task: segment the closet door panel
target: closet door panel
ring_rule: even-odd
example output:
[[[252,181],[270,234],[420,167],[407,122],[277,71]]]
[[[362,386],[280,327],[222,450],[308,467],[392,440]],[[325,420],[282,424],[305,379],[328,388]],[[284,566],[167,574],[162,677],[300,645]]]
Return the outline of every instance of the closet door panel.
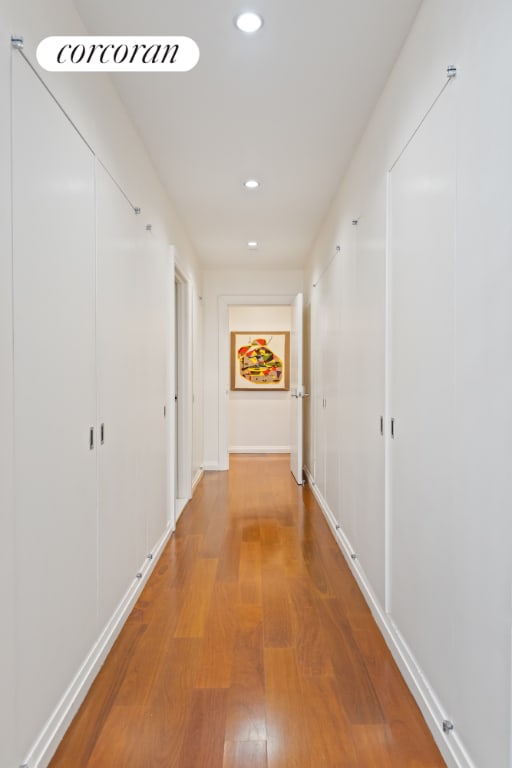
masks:
[[[383,605],[385,589],[384,439],[380,432],[380,418],[384,415],[385,393],[385,304],[386,278],[386,195],[385,184],[377,185],[362,207],[358,224],[354,229],[354,266],[351,283],[351,328],[352,340],[349,370],[345,373],[352,376],[351,403],[353,414],[350,442],[352,446],[353,470],[348,478],[344,472],[344,482],[352,482],[353,513],[350,536],[361,566]]]
[[[340,465],[339,434],[340,414],[339,389],[341,357],[338,350],[340,327],[340,308],[339,295],[341,279],[341,254],[336,254],[323,278],[322,295],[323,303],[322,310],[325,323],[322,336],[322,381],[325,394],[324,424],[325,430],[325,498],[332,513],[337,516],[339,511]]]
[[[95,284],[94,163],[92,154],[21,56],[13,56],[13,224],[15,428],[15,471],[18,682],[17,689],[20,757],[30,747],[92,646],[96,627],[96,450],[90,450],[89,431],[95,424]]]
[[[446,706],[453,658],[451,644],[455,611],[454,564],[456,557],[456,539],[453,527],[453,484],[454,384],[454,265],[455,231],[455,111],[453,89],[449,88],[435,105],[391,172],[391,415],[394,419],[395,438],[391,440],[391,615],[421,667]]]
[[[335,516],[337,512],[339,489],[339,453],[338,449],[339,415],[338,401],[339,357],[337,346],[339,342],[339,298],[336,293],[339,282],[339,253],[335,257],[318,280],[312,296],[313,337],[315,341],[316,361],[313,373],[315,420],[315,479],[318,489],[330,510]]]
[[[99,533],[98,537],[99,611],[100,629],[109,620],[135,577],[140,563],[140,552],[146,548],[146,542],[139,544],[141,536],[145,538],[145,524],[140,521],[138,490],[138,442],[140,438],[141,407],[138,400],[139,350],[141,337],[140,318],[140,285],[142,257],[138,246],[140,223],[132,208],[102,166],[96,166],[97,213],[97,273],[98,423],[104,425],[104,444],[99,446]]]
[[[313,470],[315,483],[321,496],[325,499],[325,414],[324,405],[325,401],[324,378],[323,368],[325,355],[324,348],[324,340],[326,323],[323,308],[324,304],[323,295],[323,284],[321,279],[313,289],[311,300],[312,334],[312,347],[314,358],[312,373],[313,414],[314,412],[313,427],[314,453],[313,458]]]
[[[167,437],[166,432],[169,403],[166,394],[166,375],[167,353],[166,347],[168,316],[167,304],[172,286],[167,284],[166,245],[158,242],[153,234],[144,232],[144,274],[141,278],[141,352],[138,363],[138,376],[141,434],[139,442],[138,465],[139,471],[138,506],[144,513],[144,531],[145,551],[141,553],[141,560],[152,549],[165,531],[167,523]]]
[[[357,429],[357,417],[354,400],[356,383],[355,357],[357,348],[354,337],[355,330],[354,325],[355,281],[356,265],[354,247],[354,234],[352,226],[344,238],[344,247],[339,256],[339,278],[337,282],[337,299],[339,307],[339,326],[335,346],[337,353],[339,372],[336,396],[338,404],[339,418],[337,433],[337,444],[339,456],[338,480],[339,484],[339,504],[336,516],[339,524],[353,547],[355,546],[355,538],[357,526],[357,507],[355,474],[357,470],[357,441],[359,437]]]

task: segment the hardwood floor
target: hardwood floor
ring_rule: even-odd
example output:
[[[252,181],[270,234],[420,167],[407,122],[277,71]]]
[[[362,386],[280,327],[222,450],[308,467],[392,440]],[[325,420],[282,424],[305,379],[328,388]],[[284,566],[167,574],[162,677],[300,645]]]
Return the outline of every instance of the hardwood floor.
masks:
[[[364,768],[440,768],[445,765],[415,703],[403,681],[309,489],[297,487],[288,469],[288,456],[232,455],[230,473],[206,473],[145,589],[85,701],[53,759],[50,768]]]

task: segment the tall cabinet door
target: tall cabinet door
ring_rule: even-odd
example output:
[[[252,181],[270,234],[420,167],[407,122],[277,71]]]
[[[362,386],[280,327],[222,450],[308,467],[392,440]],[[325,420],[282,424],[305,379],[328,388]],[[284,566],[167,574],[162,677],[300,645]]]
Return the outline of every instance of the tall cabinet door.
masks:
[[[142,330],[139,323],[141,266],[143,259],[138,248],[140,222],[133,209],[101,165],[96,166],[97,219],[97,339],[98,379],[98,423],[103,426],[104,443],[99,446],[99,528],[98,537],[99,617],[100,627],[104,626],[119,605],[128,586],[135,578],[140,562],[137,543],[141,536],[145,539],[144,523],[138,517],[138,452],[140,409],[137,396],[138,386],[138,352]]]
[[[140,248],[139,260],[145,267],[140,281],[141,307],[139,322],[141,331],[138,358],[138,415],[140,427],[140,438],[138,444],[138,516],[144,526],[144,536],[139,536],[137,557],[139,564],[161,537],[166,528],[168,519],[167,498],[168,459],[167,448],[167,426],[171,403],[167,388],[167,346],[169,317],[168,308],[172,286],[168,280],[167,247],[152,233],[148,233],[143,229],[143,237],[139,238]]]
[[[315,482],[322,497],[333,515],[337,515],[339,496],[339,400],[338,395],[340,360],[338,348],[340,316],[339,292],[341,263],[339,253],[334,258],[318,281],[312,295],[313,335],[317,341],[315,366],[313,372],[314,403],[315,415],[314,435],[315,457]]]
[[[390,173],[391,379],[391,414],[394,436],[389,438],[391,467],[391,607],[392,618],[445,706],[450,708],[445,683],[449,679],[453,656],[451,646],[456,605],[453,564],[457,536],[452,529],[454,496],[453,487],[454,462],[453,453],[455,407],[454,393],[455,327],[455,107],[454,90],[451,86],[440,97]]]
[[[376,187],[359,208],[360,216],[356,226],[351,226],[351,237],[347,237],[346,250],[343,254],[343,269],[340,288],[342,309],[339,346],[341,364],[339,396],[340,402],[340,425],[339,442],[341,458],[340,523],[372,588],[384,603],[385,584],[384,533],[384,440],[381,431],[381,418],[384,414],[385,384],[385,301],[386,243],[382,233],[385,231],[386,189],[385,183]]]
[[[12,57],[13,130],[13,240],[15,423],[15,485],[17,569],[17,619],[19,755],[26,753],[88,653],[95,639],[96,609],[96,434],[91,445],[90,430],[96,419],[95,374],[95,283],[94,160],[90,151],[21,56]]]
[[[325,439],[325,499],[333,515],[339,516],[340,474],[340,455],[339,446],[340,424],[340,410],[339,395],[341,366],[342,362],[337,347],[340,336],[340,324],[341,314],[340,293],[342,269],[342,255],[337,253],[322,279],[323,325],[322,344],[322,361],[321,372],[325,402],[323,412]]]

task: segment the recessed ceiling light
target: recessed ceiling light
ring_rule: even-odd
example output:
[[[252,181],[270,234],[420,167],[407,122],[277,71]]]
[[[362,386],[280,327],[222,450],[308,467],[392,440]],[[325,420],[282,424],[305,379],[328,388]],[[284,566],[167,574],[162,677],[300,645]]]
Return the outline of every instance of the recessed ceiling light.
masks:
[[[251,249],[256,249],[258,245],[257,241],[249,241],[248,243],[248,247]]]
[[[249,179],[244,182],[244,186],[248,189],[255,189],[259,187],[259,182],[255,179]]]
[[[240,30],[247,33],[253,33],[259,30],[263,24],[263,18],[254,12],[245,12],[238,15],[235,19],[235,25]]]

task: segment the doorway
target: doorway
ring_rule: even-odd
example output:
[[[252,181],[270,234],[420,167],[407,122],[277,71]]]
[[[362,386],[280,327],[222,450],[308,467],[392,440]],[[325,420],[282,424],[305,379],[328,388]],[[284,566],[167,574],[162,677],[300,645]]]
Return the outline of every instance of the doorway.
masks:
[[[176,522],[192,494],[191,479],[192,452],[192,311],[189,280],[176,266],[174,270],[173,303],[174,309],[171,320],[174,331],[174,351],[172,385],[174,404],[174,429],[172,449],[173,460],[171,470],[174,475],[174,521]]]
[[[261,311],[262,307],[274,308],[280,305],[290,307],[294,303],[296,296],[292,295],[266,296],[243,295],[239,296],[219,296],[219,359],[225,362],[219,366],[219,470],[229,470],[229,456],[231,444],[230,435],[230,397],[231,393],[230,372],[230,308],[235,307],[245,308],[252,307],[257,308]],[[246,411],[249,419],[256,413],[256,409]],[[277,330],[275,329],[259,329],[244,328],[235,330]],[[268,447],[268,443],[260,443],[261,448]],[[290,390],[285,393],[289,402],[290,399]],[[264,393],[254,393],[262,397],[269,396]]]

